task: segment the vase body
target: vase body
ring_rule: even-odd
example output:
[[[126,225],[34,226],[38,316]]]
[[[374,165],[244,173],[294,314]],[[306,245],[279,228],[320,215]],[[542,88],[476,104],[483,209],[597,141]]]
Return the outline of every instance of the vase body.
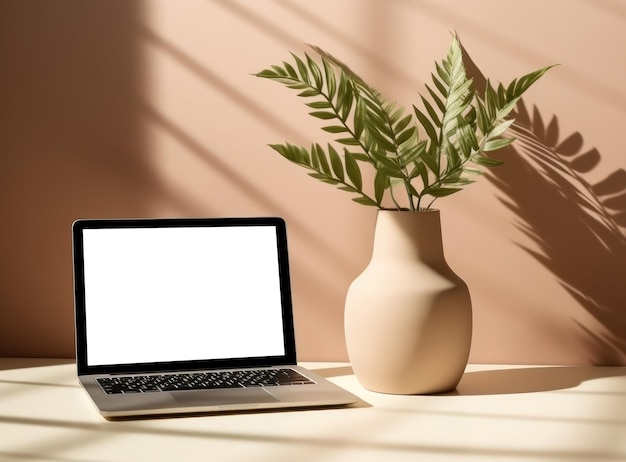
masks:
[[[455,389],[463,374],[470,352],[472,329],[472,312],[470,295],[466,284],[450,268],[444,258],[439,210],[432,210],[415,212],[405,211],[380,210],[377,216],[372,257],[367,267],[351,284],[347,293],[345,311],[345,330],[348,353],[355,374],[364,387],[373,391],[397,394],[422,394],[441,393]]]

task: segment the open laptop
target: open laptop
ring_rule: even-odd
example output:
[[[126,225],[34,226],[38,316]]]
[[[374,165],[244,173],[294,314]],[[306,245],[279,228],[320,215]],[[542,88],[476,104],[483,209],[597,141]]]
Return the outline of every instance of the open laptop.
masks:
[[[127,219],[101,220],[78,220],[72,225],[73,242],[77,367],[80,382],[105,418],[143,415],[342,405],[356,402],[358,398],[314,373],[297,366],[285,223],[280,217],[257,218]]]

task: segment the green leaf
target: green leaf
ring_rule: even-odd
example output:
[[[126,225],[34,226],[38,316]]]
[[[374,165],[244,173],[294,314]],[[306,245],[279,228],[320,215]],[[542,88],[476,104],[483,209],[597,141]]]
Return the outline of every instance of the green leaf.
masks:
[[[427,116],[420,111],[416,106],[413,106],[415,114],[417,118],[426,132],[430,140],[435,144],[437,144],[438,136],[436,131],[434,127],[431,123]]]
[[[490,121],[495,119],[498,107],[497,104],[497,94],[493,88],[489,80],[486,80],[486,87],[484,95],[484,104],[487,116]]]
[[[353,159],[357,161],[366,162],[372,164],[373,164],[371,160],[367,155],[360,153],[350,153]]]
[[[508,102],[501,106],[494,118],[495,120],[496,121],[503,120],[515,107],[519,98],[515,98],[514,100]]]
[[[326,86],[329,100],[333,100],[335,95],[336,89],[336,81],[335,74],[331,65],[323,56],[322,61],[326,82]]]
[[[307,89],[303,91],[298,94],[299,97],[310,97],[319,96],[319,91],[315,89],[311,89],[307,87]],[[312,103],[307,103],[310,104]]]
[[[344,173],[343,164],[339,155],[332,145],[328,144],[328,150],[332,168],[335,175],[339,180],[344,181]]]
[[[436,104],[439,110],[442,114],[445,110],[445,104],[441,98],[427,85],[426,84],[427,91],[430,93],[431,97]],[[436,82],[437,89],[438,88],[441,92],[442,89],[438,87]],[[435,78],[433,75],[433,80],[435,80]],[[447,90],[446,89],[445,94],[447,94]]]
[[[292,65],[287,62],[283,61],[283,65],[287,75],[293,79],[297,79],[298,77],[297,73],[293,67]]]
[[[343,138],[335,140],[339,143],[350,146],[358,146],[360,145],[359,141],[354,139],[355,138]]]
[[[514,119],[510,119],[503,122],[502,122],[494,127],[489,133],[489,138],[491,138],[499,136],[505,132],[514,122]]]
[[[428,170],[426,166],[423,162],[416,162],[415,165],[415,171],[411,173],[411,177],[415,178],[415,177],[419,176],[422,182],[423,188],[427,188],[430,183],[428,174]]]
[[[449,75],[447,71],[439,63],[435,62],[435,64],[436,70],[438,75],[446,86],[449,87],[450,83],[449,79]],[[444,92],[441,93],[444,94]]]
[[[410,123],[412,119],[412,115],[410,114],[409,114],[399,121],[394,128],[395,132],[400,132],[406,128]]]
[[[406,177],[404,173],[396,166],[390,166],[386,164],[382,165],[377,168],[377,172],[381,172],[385,174],[385,176],[392,178],[405,179]]]
[[[340,183],[338,180],[331,178],[323,174],[318,173],[314,172],[311,172],[307,174],[309,175],[309,176],[330,185],[339,185]]]
[[[324,111],[313,111],[308,114],[316,118],[324,120],[328,120],[337,118],[336,114],[332,112]]]
[[[481,100],[476,100],[477,118],[477,124],[482,134],[487,134],[490,124],[490,119],[488,115],[485,107]]]
[[[337,185],[341,184],[338,180],[331,178],[324,178],[319,181],[321,181],[327,184],[334,185],[336,186]]]
[[[356,107],[353,118],[354,136],[355,139],[360,139],[364,127],[367,123],[366,116],[366,109],[365,104],[361,98],[357,99]]]
[[[332,108],[332,106],[329,102],[325,101],[315,101],[317,102],[306,103],[305,105],[314,109],[325,109]]]
[[[377,206],[380,205],[376,203],[376,202],[369,198],[364,196],[360,196],[358,197],[352,198],[352,200],[362,205],[371,206]]]
[[[336,134],[339,133],[344,133],[349,131],[346,127],[342,126],[326,126],[321,129],[327,132]]]
[[[311,149],[310,162],[311,167],[315,170],[318,171],[321,169],[320,164],[318,151],[315,149]]]
[[[311,85],[311,83],[307,67],[303,61],[303,60],[293,53],[291,53],[291,54],[295,61],[300,75],[301,80],[309,85]]]
[[[444,99],[446,99],[448,95],[448,88],[447,84],[444,84],[438,77],[431,73],[431,79],[433,83]],[[433,93],[435,92],[427,87],[428,91],[432,94],[435,94]]]
[[[400,166],[405,167],[411,163],[416,162],[424,153],[426,149],[426,141],[420,141],[417,145],[413,146],[399,157]]]
[[[257,77],[269,79],[275,79],[280,76],[279,75],[276,71],[268,69],[265,69],[260,72],[253,74]]]
[[[462,161],[458,151],[454,145],[450,143],[447,143],[446,148],[447,165],[446,166],[446,173],[448,173],[454,168],[461,164]]]
[[[351,153],[345,151],[345,162],[346,172],[350,180],[357,190],[362,190],[362,177],[361,172],[357,163]]]
[[[486,142],[483,146],[482,150],[486,152],[495,151],[501,149],[510,145],[515,141],[515,138],[494,138],[496,139],[491,139]]]
[[[437,178],[440,176],[439,165],[437,161],[438,159],[435,154],[431,153],[432,149],[429,149],[424,152],[420,158],[428,168]]]
[[[490,168],[499,166],[503,164],[504,163],[500,161],[486,156],[482,154],[478,154],[478,155],[472,157],[472,162],[477,163],[475,164]]]
[[[516,99],[520,97],[539,79],[549,70],[556,65],[552,65],[537,70],[527,74],[515,80],[511,83],[507,89],[507,97],[510,101],[510,99]]]
[[[286,70],[281,67],[276,65],[272,65],[271,67],[274,72],[279,76],[287,76],[287,74]]]
[[[414,128],[416,127],[410,127],[410,128],[401,133],[398,137],[396,141],[396,145],[400,145],[404,143],[410,139],[414,134],[416,129]]]
[[[404,183],[404,185],[408,191],[409,195],[415,197],[420,197],[420,194],[411,183]]]
[[[376,174],[374,182],[375,197],[377,204],[381,204],[385,191],[389,185],[389,179],[385,173],[379,170]]]
[[[382,149],[390,152],[394,152],[396,147],[394,143],[390,140],[382,133],[374,127],[370,127],[368,133]]]
[[[315,152],[318,157],[320,168],[320,170],[328,176],[330,176],[331,172],[329,164],[325,153],[323,149],[320,145],[316,143],[312,147],[311,152]]]
[[[423,104],[427,111],[430,118],[430,119],[435,126],[440,127],[441,125],[441,121],[440,121],[437,113],[427,99],[423,97],[421,97]]]
[[[310,88],[309,84],[304,82],[296,82],[290,84],[288,83],[286,84],[288,88],[296,90],[299,90],[304,89],[309,90]]]
[[[373,156],[377,162],[390,168],[399,169],[399,165],[395,157],[388,157],[388,153],[383,150],[373,150],[372,153]]]
[[[443,197],[448,196],[457,192],[458,192],[463,188],[461,188],[440,187],[436,188],[432,188],[428,190],[428,194],[434,197],[440,198]]]
[[[295,163],[305,166],[310,166],[310,159],[307,150],[290,144],[281,145],[279,144],[271,144],[270,147],[288,160]]]
[[[305,55],[310,75],[314,76],[313,77],[314,87],[319,90],[321,90],[323,81],[322,80],[321,72],[317,64],[311,59],[309,55],[305,53]]]
[[[340,76],[340,80],[336,97],[337,101],[337,106],[339,110],[341,120],[345,121],[352,109],[354,100],[354,93],[352,88],[352,84],[349,78],[346,74],[342,72]]]
[[[404,108],[400,107],[396,107],[396,104],[392,102],[382,100],[379,94],[376,92],[377,97],[376,99],[384,111],[388,116],[389,119],[392,124],[396,124],[402,116],[404,112]]]

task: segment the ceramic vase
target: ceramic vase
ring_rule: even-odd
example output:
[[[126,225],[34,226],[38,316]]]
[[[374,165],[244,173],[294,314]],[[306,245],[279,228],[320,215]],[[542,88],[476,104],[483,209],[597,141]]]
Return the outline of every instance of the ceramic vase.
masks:
[[[379,210],[376,221],[372,258],[365,270],[352,282],[347,293],[345,309],[345,334],[349,358],[355,374],[362,385],[372,391],[396,394],[429,394],[446,392],[455,389],[464,372],[470,350],[472,330],[472,311],[470,295],[466,283],[452,271],[445,261],[442,242],[440,214],[439,210],[411,211]]]

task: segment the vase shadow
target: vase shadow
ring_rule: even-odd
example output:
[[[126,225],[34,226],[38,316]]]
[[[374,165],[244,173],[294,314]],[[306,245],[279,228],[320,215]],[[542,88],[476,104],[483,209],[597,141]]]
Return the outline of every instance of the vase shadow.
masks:
[[[584,367],[561,366],[559,367],[526,367],[522,368],[469,372],[465,373],[456,390],[441,395],[451,396],[494,395],[531,393],[564,390],[570,389],[590,380],[613,377],[621,377],[626,376],[626,370],[618,367],[596,367],[592,366]],[[626,396],[626,390],[622,393]]]
[[[626,239],[623,229],[626,225],[626,172],[623,168],[613,172],[599,181],[592,182],[587,179],[596,175],[603,156],[596,148],[585,149],[583,135],[577,132],[565,137],[561,136],[558,118],[554,115],[547,123],[537,107],[529,111],[524,102],[520,100],[513,115],[515,121],[510,131],[518,139],[514,145],[497,152],[493,157],[505,162],[502,166],[487,172],[485,176],[498,189],[500,202],[517,217],[516,227],[529,238],[533,246],[516,243],[556,277],[560,284],[584,311],[570,314],[573,329],[577,330],[588,354],[588,358],[579,358],[585,364],[604,365],[626,365],[626,287],[623,276],[626,265]],[[467,71],[479,90],[485,87],[486,81],[480,71],[465,52]]]
[[[336,367],[329,367],[316,369],[314,368],[309,369],[313,371],[317,374],[324,378],[330,378],[344,376],[352,375],[354,374],[353,370],[351,366],[340,366]]]

